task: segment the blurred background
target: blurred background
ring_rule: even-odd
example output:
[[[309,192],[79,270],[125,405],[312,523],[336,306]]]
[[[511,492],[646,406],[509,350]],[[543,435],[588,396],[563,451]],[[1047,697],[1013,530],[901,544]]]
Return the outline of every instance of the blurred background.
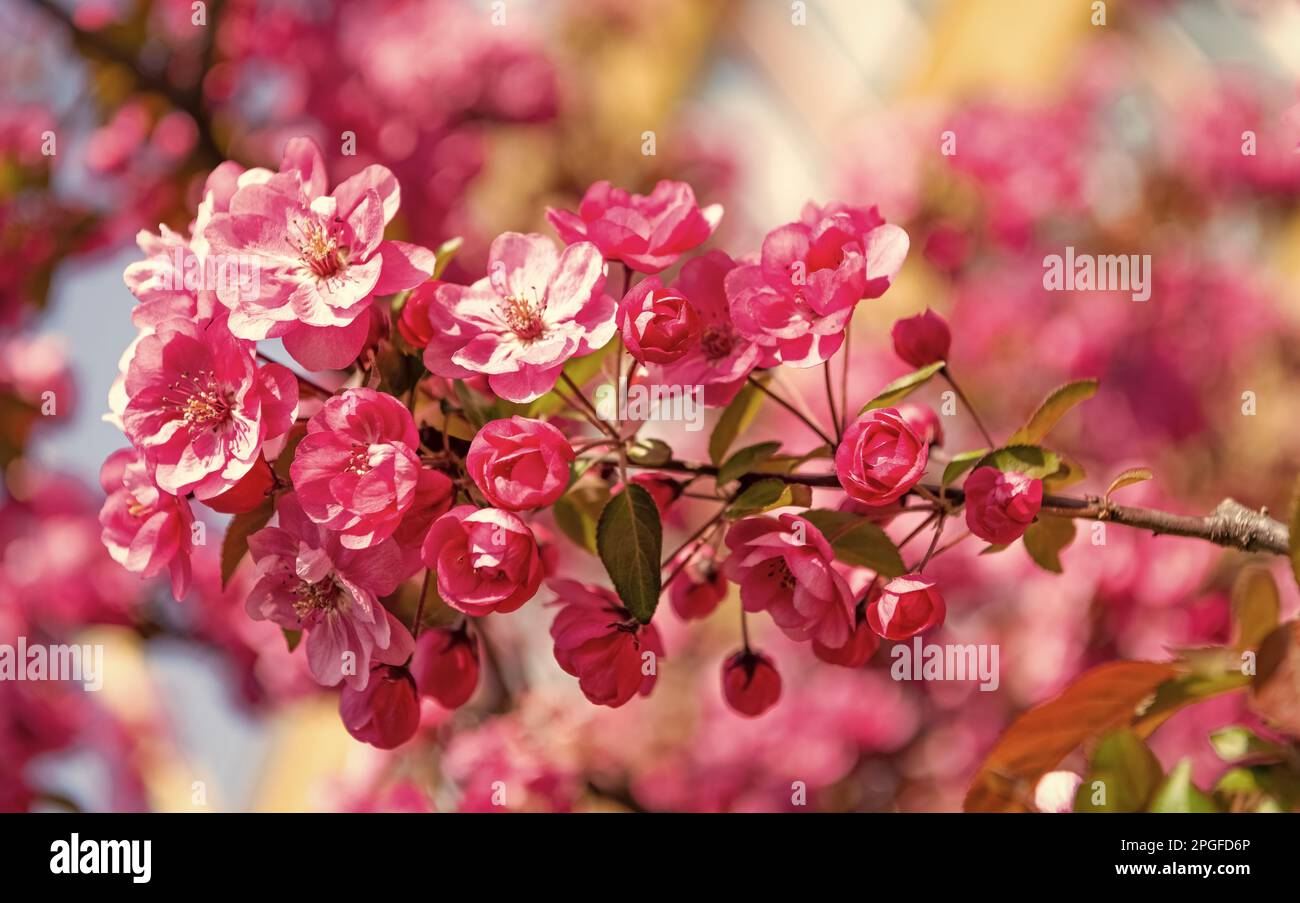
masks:
[[[810,200],[874,204],[913,239],[907,266],[885,298],[862,305],[853,324],[850,400],[858,406],[906,368],[890,351],[891,322],[931,306],[953,325],[952,367],[994,432],[1011,432],[1053,386],[1073,377],[1099,376],[1103,390],[1061,426],[1056,440],[1089,474],[1072,492],[1099,492],[1122,468],[1145,463],[1158,475],[1129,500],[1196,513],[1226,497],[1283,511],[1300,464],[1294,405],[1300,331],[1300,5],[1288,0],[806,0],[505,0],[211,0],[0,0],[0,634],[106,644],[104,691],[0,682],[0,809],[487,809],[493,781],[524,788],[508,805],[515,809],[787,810],[794,781],[807,787],[809,809],[871,811],[956,810],[977,765],[1009,720],[1093,664],[1119,658],[1167,659],[1172,648],[1226,640],[1231,580],[1247,557],[1198,543],[1111,529],[1105,547],[1075,542],[1061,577],[1037,569],[1017,547],[994,557],[959,549],[935,562],[951,611],[936,640],[1000,644],[1002,682],[993,694],[962,683],[902,684],[889,679],[887,649],[861,670],[831,668],[759,624],[759,642],[781,665],[786,691],[774,711],[749,721],[722,705],[717,667],[737,645],[735,599],[689,630],[665,607],[658,616],[670,661],[653,696],[614,711],[589,706],[551,658],[547,611],[535,604],[492,627],[500,669],[476,699],[454,713],[428,708],[418,742],[386,754],[351,740],[338,721],[336,696],[314,685],[275,627],[244,615],[247,572],[221,590],[214,545],[196,564],[196,585],[184,604],[116,567],[99,542],[99,464],[125,440],[102,416],[120,356],[135,335],[122,269],[138,257],[136,231],[188,225],[206,172],[223,159],[274,167],[285,139],[306,133],[325,149],[333,182],[377,161],[396,172],[404,197],[393,235],[431,246],[461,235],[466,245],[445,278],[478,279],[490,240],[504,229],[547,232],[545,206],[570,206],[595,179],[647,192],[660,177],[684,180],[727,214],[712,244],[740,257]],[[1125,293],[1044,292],[1042,258],[1069,245],[1081,252],[1152,255],[1152,300],[1134,304]],[[1205,737],[1215,726],[1250,718],[1230,696],[1185,710],[1152,741],[1165,764],[1191,755],[1200,781],[1221,770]],[[787,390],[820,411],[820,373],[781,375]],[[981,445],[968,420],[943,419],[949,453]],[[768,411],[752,432],[789,437],[794,423]],[[692,522],[685,502],[669,529]]]

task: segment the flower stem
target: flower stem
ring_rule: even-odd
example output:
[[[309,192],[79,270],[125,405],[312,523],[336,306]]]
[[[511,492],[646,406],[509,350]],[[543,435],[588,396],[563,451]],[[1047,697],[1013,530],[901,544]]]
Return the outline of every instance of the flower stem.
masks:
[[[748,378],[749,383],[767,395],[802,422],[828,445],[834,448],[837,443],[808,418],[790,403],[776,394],[751,374]]]
[[[948,367],[944,366],[940,371],[945,380],[949,383],[966,409],[969,413],[989,448],[997,448],[996,444],[982,422],[975,408],[970,402],[965,394],[953,377]]]

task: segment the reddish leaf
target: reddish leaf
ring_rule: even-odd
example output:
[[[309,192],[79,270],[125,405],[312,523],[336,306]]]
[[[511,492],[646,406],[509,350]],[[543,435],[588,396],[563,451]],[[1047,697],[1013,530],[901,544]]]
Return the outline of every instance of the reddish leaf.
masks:
[[[1150,697],[1161,683],[1178,675],[1173,665],[1147,662],[1115,662],[1099,666],[1081,675],[1060,695],[1022,714],[1005,732],[979,769],[963,803],[965,811],[1002,812],[1030,811],[1026,804],[1040,776],[1053,769],[1068,753],[1094,736],[1129,725],[1141,704]]]

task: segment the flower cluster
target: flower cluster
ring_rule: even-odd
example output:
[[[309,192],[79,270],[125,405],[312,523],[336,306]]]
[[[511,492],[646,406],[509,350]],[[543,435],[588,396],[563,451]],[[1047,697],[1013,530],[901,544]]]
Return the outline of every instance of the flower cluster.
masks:
[[[698,389],[708,407],[736,405],[740,391],[771,394],[767,370],[825,363],[840,349],[857,304],[885,293],[907,256],[908,236],[870,207],[808,205],[799,220],[772,230],[755,253],[736,259],[719,250],[696,251],[718,228],[721,206],[700,207],[687,184],[661,181],[648,196],[596,183],[575,211],[547,212],[560,238],[507,232],[491,243],[485,276],[467,285],[442,280],[434,252],[383,236],[402,206],[393,173],[373,164],[331,189],[321,152],[308,139],[293,139],[276,173],[224,164],[212,173],[190,232],[140,236],[146,259],[127,268],[127,284],[139,298],[139,336],[125,356],[113,412],[132,445],[105,463],[104,543],[123,566],[147,576],[169,569],[176,598],[186,595],[196,504],[233,516],[225,547],[242,542],[254,572],[245,608],[302,640],[310,673],[321,686],[340,686],[340,717],[354,737],[384,749],[403,744],[420,730],[422,697],[454,709],[476,696],[489,616],[514,612],[545,591],[558,611],[551,626],[555,660],[593,704],[618,707],[654,689],[666,652],[654,613],[662,593],[682,620],[709,617],[737,587],[744,644],[722,666],[723,696],[738,714],[758,717],[778,703],[783,685],[772,656],[750,646],[747,618],[766,612],[779,630],[823,662],[858,669],[885,640],[904,640],[943,625],[946,603],[926,568],[936,546],[914,567],[870,566],[841,547],[845,533],[871,527],[876,559],[901,561],[901,552],[878,526],[922,508],[940,523],[957,508],[944,489],[922,487],[931,451],[945,438],[933,410],[900,397],[944,366],[951,339],[947,324],[934,312],[899,321],[892,336],[899,356],[919,373],[884,403],[832,425],[838,441],[774,471],[780,495],[747,505],[763,474],[726,465],[712,477],[719,510],[665,563],[653,557],[666,525],[683,519],[687,469],[637,438],[635,423],[605,416],[586,395],[585,382],[606,365],[641,386]],[[1014,541],[1036,517],[1042,481],[989,461],[966,479],[966,518],[972,533],[998,546]],[[794,502],[804,463],[828,457],[844,496],[839,510]],[[170,267],[189,259],[250,265],[258,278],[191,286],[171,278]],[[601,560],[613,588],[561,576],[582,563],[558,548],[542,516]],[[348,371],[317,379],[271,362],[257,344],[274,338],[306,371]],[[733,454],[755,466],[776,456],[761,444]],[[580,507],[594,493],[600,508]]]

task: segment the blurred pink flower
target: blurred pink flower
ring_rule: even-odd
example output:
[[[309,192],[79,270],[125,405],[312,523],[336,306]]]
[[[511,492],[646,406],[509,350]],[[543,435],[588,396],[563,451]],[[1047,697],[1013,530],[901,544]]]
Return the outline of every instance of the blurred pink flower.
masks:
[[[577,213],[548,207],[547,219],[567,245],[586,240],[594,243],[606,259],[621,261],[636,271],[653,275],[674,264],[681,254],[698,246],[708,239],[720,222],[723,212],[719,203],[700,209],[690,184],[661,180],[649,195],[633,194],[602,181],[591,184],[580,203]]]
[[[193,517],[187,499],[161,490],[151,476],[140,452],[135,449],[121,449],[111,454],[101,467],[100,480],[107,497],[99,515],[103,541],[113,559],[128,570],[147,578],[160,573],[164,568],[170,571],[172,596],[180,601],[187,593],[191,577],[192,532]]]

